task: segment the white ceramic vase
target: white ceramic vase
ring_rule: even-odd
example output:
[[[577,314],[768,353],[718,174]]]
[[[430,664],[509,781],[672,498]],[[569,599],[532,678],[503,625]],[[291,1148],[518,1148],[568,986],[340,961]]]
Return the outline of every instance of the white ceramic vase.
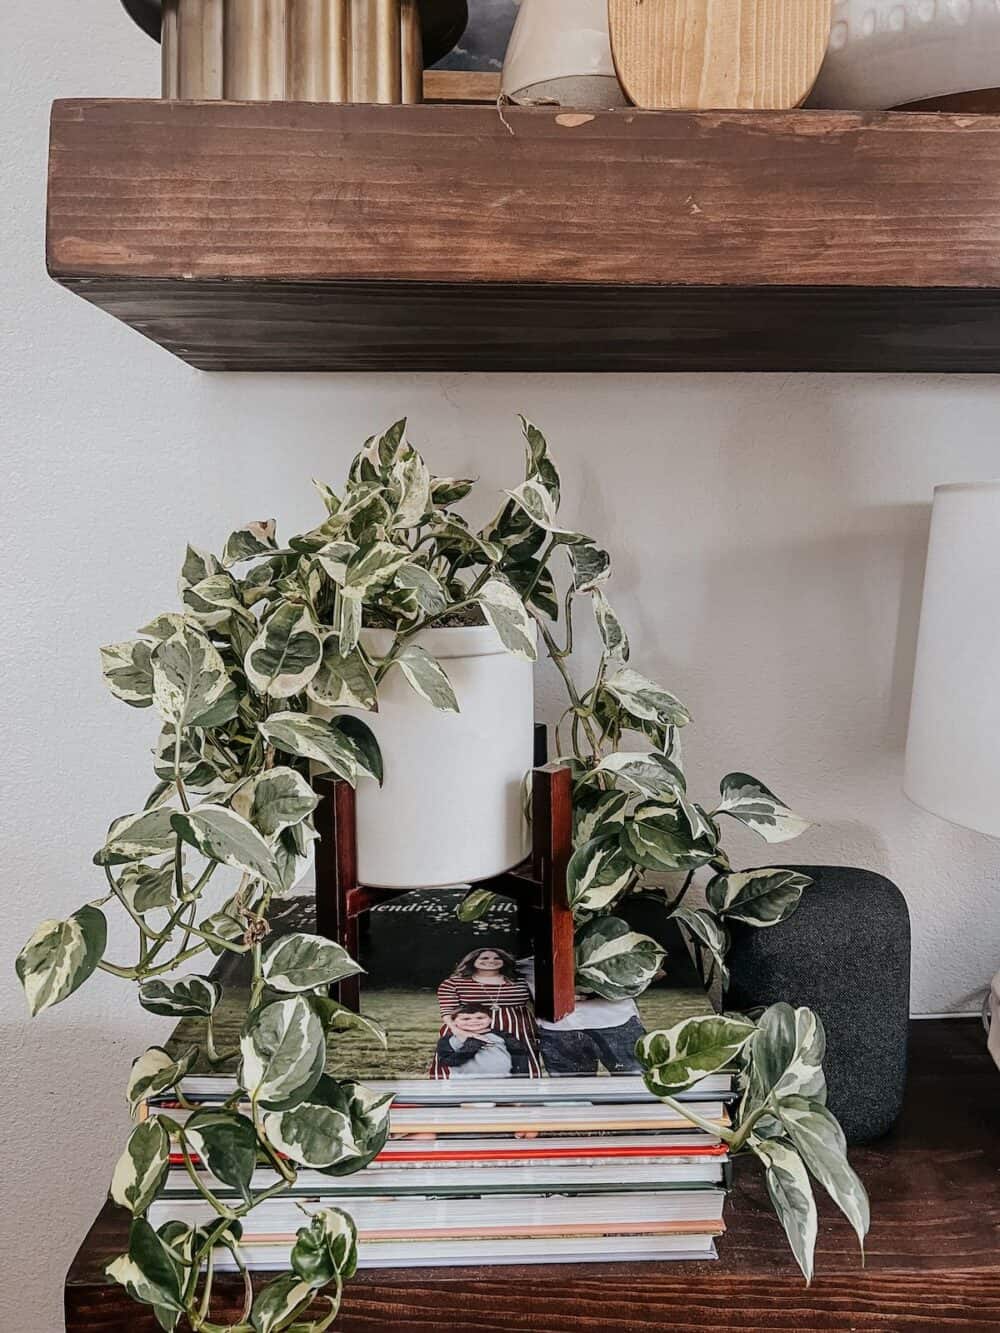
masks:
[[[835,0],[830,43],[824,65],[809,101],[810,106],[841,109],[882,109],[921,100],[1000,86],[1000,7],[995,0]]]
[[[525,859],[531,847],[524,809],[525,779],[532,766],[534,747],[533,665],[508,653],[491,627],[430,628],[412,640],[440,661],[454,688],[461,710],[459,714],[440,712],[415,693],[397,667],[389,671],[379,687],[379,712],[362,714],[379,741],[386,775],[382,789],[369,779],[359,782],[357,792],[358,878],[365,885],[395,888],[422,888],[478,882],[512,868]],[[393,639],[392,631],[364,630],[363,642],[376,658],[387,654]]]
[[[615,73],[609,32],[607,0],[519,0],[520,8],[510,39],[503,68],[502,91],[515,102],[557,104],[585,110],[613,109],[629,104]]]

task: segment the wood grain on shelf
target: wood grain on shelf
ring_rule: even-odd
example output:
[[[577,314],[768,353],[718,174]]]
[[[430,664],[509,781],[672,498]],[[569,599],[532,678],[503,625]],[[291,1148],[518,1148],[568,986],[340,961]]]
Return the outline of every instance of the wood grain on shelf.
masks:
[[[873,1222],[863,1270],[850,1226],[821,1198],[816,1280],[808,1290],[794,1266],[756,1165],[741,1160],[726,1214],[728,1233],[720,1243],[720,1262],[365,1271],[348,1285],[338,1330],[342,1333],[449,1329],[449,1333],[624,1333],[642,1328],[665,1330],[795,1330],[921,1330],[954,1333],[1000,1329],[1000,1076],[986,1052],[979,1020],[925,1020],[912,1025],[908,1090],[902,1120],[890,1136],[850,1154],[871,1195]],[[102,1277],[102,1266],[124,1248],[128,1224],[123,1212],[109,1205],[100,1215],[71,1268],[66,1285],[66,1333],[157,1333],[155,1319]],[[219,1317],[235,1318],[241,1307],[242,1286],[237,1279],[219,1278]]]
[[[47,255],[52,277],[204,369],[649,369],[1000,370],[1000,117],[874,113],[667,113],[627,111],[570,117],[553,108],[92,101],[63,101],[52,109]]]
[[[609,0],[610,34],[616,69],[626,93],[637,105],[648,108],[691,110],[729,108],[752,110],[790,109],[802,103],[817,79],[829,41],[833,0]]]

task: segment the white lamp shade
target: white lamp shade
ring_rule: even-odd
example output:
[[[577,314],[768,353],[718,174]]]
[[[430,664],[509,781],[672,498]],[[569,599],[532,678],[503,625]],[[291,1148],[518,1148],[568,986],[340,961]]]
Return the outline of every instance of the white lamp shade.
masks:
[[[1000,481],[942,486],[935,489],[905,765],[904,791],[916,804],[957,824],[1000,837]]]

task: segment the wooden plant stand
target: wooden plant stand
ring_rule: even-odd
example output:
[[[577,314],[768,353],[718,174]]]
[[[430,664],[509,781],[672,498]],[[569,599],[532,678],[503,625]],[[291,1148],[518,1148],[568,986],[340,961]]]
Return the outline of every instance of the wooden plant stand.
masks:
[[[566,870],[572,848],[572,777],[569,767],[544,763],[532,770],[533,852],[524,865],[475,885],[513,898],[517,905],[520,949],[530,946],[535,958],[535,1009],[539,1019],[557,1021],[573,1010],[575,1001],[573,919],[566,892]],[[317,779],[314,786],[321,800],[314,817],[320,836],[316,852],[316,908],[318,933],[339,942],[355,959],[358,954],[359,918],[379,903],[413,890],[369,887],[359,884],[355,792],[348,782],[327,777]],[[360,975],[343,980],[333,989],[339,1001],[356,1011],[360,1010]]]

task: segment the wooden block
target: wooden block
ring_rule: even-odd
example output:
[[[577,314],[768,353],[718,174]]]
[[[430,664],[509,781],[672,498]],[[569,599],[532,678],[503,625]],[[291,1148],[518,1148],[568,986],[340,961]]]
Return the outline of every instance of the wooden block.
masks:
[[[640,107],[655,109],[735,109],[756,110],[791,109],[803,103],[818,75],[829,40],[833,0],[609,0],[610,31],[617,73],[628,96]]]

